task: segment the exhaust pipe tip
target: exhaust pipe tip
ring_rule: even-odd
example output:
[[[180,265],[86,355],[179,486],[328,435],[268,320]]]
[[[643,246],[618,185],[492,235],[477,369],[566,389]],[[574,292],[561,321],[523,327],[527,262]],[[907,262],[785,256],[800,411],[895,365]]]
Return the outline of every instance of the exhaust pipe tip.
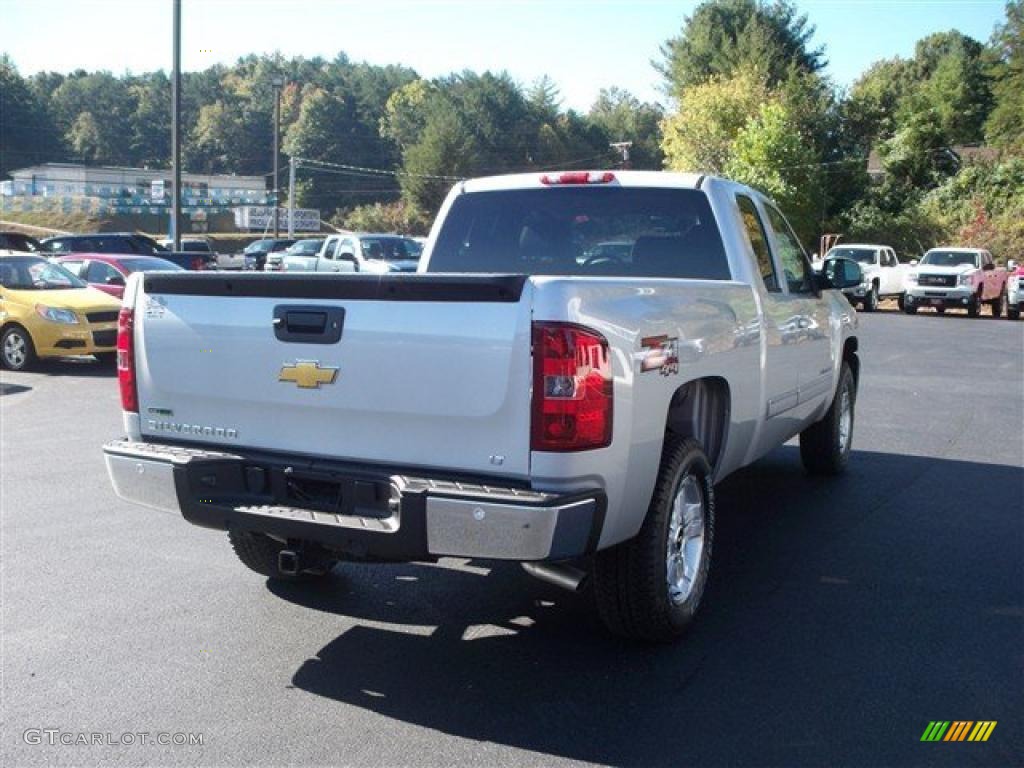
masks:
[[[571,565],[556,563],[525,562],[520,564],[527,573],[541,580],[572,592],[579,592],[586,583],[588,576],[587,572]]]
[[[283,574],[293,576],[299,574],[299,556],[297,552],[288,549],[279,551],[278,556],[278,570]]]

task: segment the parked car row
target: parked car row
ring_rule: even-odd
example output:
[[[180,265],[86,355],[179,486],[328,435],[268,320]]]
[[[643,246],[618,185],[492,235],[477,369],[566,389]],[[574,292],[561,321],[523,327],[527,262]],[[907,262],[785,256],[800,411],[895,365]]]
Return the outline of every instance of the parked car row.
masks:
[[[29,253],[0,255],[0,362],[8,369],[21,370],[31,365],[37,358],[71,355],[94,355],[102,361],[112,363],[115,359],[120,300],[92,287],[61,265]]]
[[[300,241],[284,252],[280,269],[286,272],[364,272],[374,274],[383,274],[393,272],[416,272],[423,246],[411,238],[390,234],[364,233],[351,233],[330,236],[322,240],[308,240]]]
[[[859,285],[844,292],[849,300],[866,312],[874,311],[882,299],[895,297],[901,310],[909,314],[916,314],[921,308],[930,307],[940,314],[949,309],[964,309],[970,317],[978,316],[984,304],[990,306],[993,317],[1019,318],[1022,305],[1020,270],[1012,260],[1006,269],[997,266],[991,253],[983,248],[943,247],[928,250],[920,260],[911,260],[908,265],[900,263],[891,247],[877,244],[845,244],[832,247],[825,258],[847,258],[859,262],[864,278]]]

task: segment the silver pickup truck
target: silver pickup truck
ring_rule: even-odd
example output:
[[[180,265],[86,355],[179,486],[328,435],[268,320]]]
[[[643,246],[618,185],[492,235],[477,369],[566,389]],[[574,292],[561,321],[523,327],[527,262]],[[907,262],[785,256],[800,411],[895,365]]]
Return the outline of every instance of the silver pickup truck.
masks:
[[[856,315],[840,291],[862,282],[855,261],[829,260],[819,276],[774,203],[750,188],[712,177],[649,172],[576,172],[485,178],[457,184],[436,219],[418,274],[361,275],[149,274],[131,278],[125,294],[119,332],[119,377],[127,438],[104,446],[114,490],[124,499],[177,513],[193,524],[226,531],[241,562],[272,579],[323,579],[341,560],[427,561],[446,556],[519,561],[540,577],[576,589],[591,575],[600,614],[612,632],[657,642],[678,638],[698,610],[711,566],[716,483],[799,433],[802,461],[812,473],[840,473],[850,454],[859,369]]]

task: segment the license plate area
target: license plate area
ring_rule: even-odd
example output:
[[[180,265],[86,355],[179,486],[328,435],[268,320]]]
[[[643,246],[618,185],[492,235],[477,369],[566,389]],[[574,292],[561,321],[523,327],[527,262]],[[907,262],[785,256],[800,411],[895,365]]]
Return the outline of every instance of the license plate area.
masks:
[[[316,474],[284,470],[277,484],[279,491],[275,496],[275,501],[289,506],[344,516],[377,518],[382,519],[390,517],[393,511],[392,497],[393,493],[390,484],[378,480]]]

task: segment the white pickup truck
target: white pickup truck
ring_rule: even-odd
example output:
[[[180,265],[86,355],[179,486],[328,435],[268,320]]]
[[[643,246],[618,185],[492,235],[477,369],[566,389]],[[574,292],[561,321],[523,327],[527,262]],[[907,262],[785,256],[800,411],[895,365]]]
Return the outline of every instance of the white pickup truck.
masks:
[[[845,258],[857,261],[861,266],[863,277],[861,284],[845,291],[851,302],[859,302],[864,312],[872,312],[877,309],[879,301],[884,298],[896,298],[900,308],[903,309],[907,266],[899,262],[892,248],[884,245],[870,244],[844,244],[831,248],[825,258]]]
[[[401,236],[389,234],[350,233],[328,236],[313,260],[307,265],[289,264],[286,271],[345,272],[363,272],[377,274],[396,272],[416,272],[418,264],[418,256],[410,251],[410,240]]]
[[[712,177],[649,172],[574,172],[475,179],[455,185],[434,224],[418,275],[148,274],[129,280],[120,319],[119,378],[127,437],[103,448],[113,487],[123,499],[179,513],[196,525],[226,530],[241,562],[271,579],[317,579],[342,560],[429,561],[444,556],[520,561],[532,574],[575,589],[592,572],[599,612],[611,631],[659,642],[679,636],[699,607],[711,564],[716,482],[798,434],[805,468],[816,473],[841,472],[850,452],[859,369],[856,313],[838,290],[861,283],[860,268],[851,260],[833,260],[817,275],[779,210],[748,187]],[[596,244],[630,242],[629,252],[604,253]]]

